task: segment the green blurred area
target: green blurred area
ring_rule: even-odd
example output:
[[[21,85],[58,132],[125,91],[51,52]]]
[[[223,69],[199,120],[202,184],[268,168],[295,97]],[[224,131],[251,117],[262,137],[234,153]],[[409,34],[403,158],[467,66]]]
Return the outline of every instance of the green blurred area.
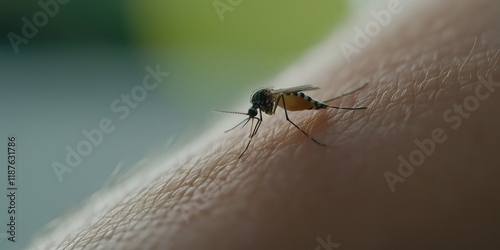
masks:
[[[195,3],[180,0],[170,1],[147,0],[140,2],[130,2],[128,10],[130,14],[131,26],[136,36],[143,42],[161,47],[213,49],[226,49],[230,51],[253,52],[270,58],[296,54],[326,35],[332,28],[333,24],[341,18],[345,8],[343,1],[317,0],[313,4],[300,0],[249,1],[241,0],[241,4],[234,7],[222,0],[200,0]],[[216,8],[213,2],[220,2],[229,9]],[[224,20],[219,19],[222,15]]]
[[[194,3],[180,0],[168,1],[146,0],[141,2],[133,1],[128,4],[129,22],[134,40],[145,47],[154,48],[152,54],[163,54],[176,81],[174,85],[175,93],[167,94],[169,98],[179,101],[188,96],[201,103],[214,103],[216,99],[223,98],[227,101],[233,101],[231,94],[242,92],[242,86],[256,87],[260,84],[266,84],[278,71],[294,61],[310,47],[324,38],[332,31],[334,26],[343,16],[347,8],[343,1],[317,0],[312,3],[301,0],[250,1],[241,0],[239,5],[232,6],[230,1],[199,0]],[[183,75],[175,78],[175,73]],[[216,105],[224,105],[221,101]]]

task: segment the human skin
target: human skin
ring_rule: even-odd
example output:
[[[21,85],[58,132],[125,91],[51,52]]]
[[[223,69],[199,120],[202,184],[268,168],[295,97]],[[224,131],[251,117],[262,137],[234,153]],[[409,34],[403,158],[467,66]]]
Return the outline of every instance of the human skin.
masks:
[[[282,110],[271,117],[264,115],[264,121],[247,152],[238,160],[242,150],[244,133],[230,133],[210,139],[206,144],[175,160],[156,163],[149,171],[134,188],[118,188],[98,201],[91,200],[84,210],[92,212],[74,214],[63,220],[52,233],[33,243],[32,248],[145,249],[321,249],[321,241],[339,243],[341,249],[492,249],[500,247],[499,148],[500,134],[499,129],[500,86],[495,86],[487,98],[487,87],[481,89],[477,107],[460,115],[448,112],[475,96],[480,80],[500,82],[500,2],[494,0],[474,1],[443,0],[438,2],[412,3],[403,1],[404,8],[373,40],[347,63],[339,48],[342,40],[352,43],[354,26],[364,27],[365,22],[346,24],[346,34],[334,34],[341,39],[331,39],[277,78],[277,82],[286,83],[280,87],[312,83],[322,90],[307,93],[319,100],[328,99],[357,87],[368,81],[367,87],[332,104],[344,106],[368,106],[367,110],[349,111],[332,109],[289,113],[291,120],[329,147],[322,147],[311,141],[285,120]],[[401,177],[398,155],[408,160],[411,153],[419,149],[414,141],[433,137],[436,129],[443,131],[435,148],[413,171],[402,168],[404,181],[395,183],[392,190],[384,175],[388,171]],[[220,125],[228,129],[234,124],[228,121]]]

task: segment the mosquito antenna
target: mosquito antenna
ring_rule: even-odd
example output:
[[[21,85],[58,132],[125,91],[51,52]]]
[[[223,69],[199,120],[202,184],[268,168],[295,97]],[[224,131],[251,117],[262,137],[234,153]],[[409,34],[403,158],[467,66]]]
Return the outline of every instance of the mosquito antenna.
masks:
[[[225,113],[236,114],[245,115],[249,115],[248,113],[238,112],[232,111],[216,110],[211,110],[215,112]]]
[[[242,121],[235,126],[230,129],[226,130],[225,133],[226,133],[233,130],[239,126],[243,123],[245,124],[241,127],[244,128],[251,118],[249,118],[251,117],[247,118]]]

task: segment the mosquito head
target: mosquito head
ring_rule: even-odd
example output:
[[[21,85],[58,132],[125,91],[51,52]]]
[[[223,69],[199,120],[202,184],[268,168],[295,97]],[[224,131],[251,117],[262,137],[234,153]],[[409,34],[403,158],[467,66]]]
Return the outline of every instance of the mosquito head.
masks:
[[[257,108],[258,110],[258,106],[254,105],[248,110],[248,114],[250,118],[253,117],[255,117],[258,113]]]

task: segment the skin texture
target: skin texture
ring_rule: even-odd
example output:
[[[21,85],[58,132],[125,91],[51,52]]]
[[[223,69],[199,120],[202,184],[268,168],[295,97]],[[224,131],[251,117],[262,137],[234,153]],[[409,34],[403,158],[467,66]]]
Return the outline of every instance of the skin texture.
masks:
[[[320,242],[338,243],[342,249],[494,249],[500,246],[498,226],[500,222],[499,163],[500,86],[492,87],[494,91],[471,111],[465,111],[467,118],[449,121],[443,120],[443,114],[448,112],[449,117],[463,117],[448,111],[474,97],[481,79],[500,82],[500,19],[500,3],[496,1],[460,1],[444,0],[438,2],[406,3],[401,14],[393,16],[391,22],[364,48],[347,63],[339,48],[342,40],[353,44],[354,25],[363,28],[367,20],[346,24],[344,33],[337,34],[276,79],[284,87],[312,83],[322,90],[306,92],[318,100],[328,99],[360,86],[368,80],[370,84],[361,91],[330,104],[342,106],[369,106],[367,110],[354,111],[332,110],[289,112],[291,120],[329,147],[321,147],[312,142],[284,119],[284,112],[280,110],[272,117],[264,115],[264,122],[245,155],[237,159],[244,146],[241,139],[245,133],[232,133],[221,136],[220,128],[230,128],[235,120],[218,125],[217,138],[204,139],[205,144],[176,160],[156,162],[137,184],[123,185],[104,195],[105,199],[91,200],[85,208],[62,221],[53,231],[33,243],[33,248],[144,249],[320,249]],[[398,169],[400,156],[407,160],[419,148],[414,141],[433,137],[434,130],[442,132],[434,150],[413,170],[401,168],[404,178]],[[388,171],[405,179],[397,183],[393,193],[384,175]],[[488,93],[486,88],[481,88],[481,96]]]

